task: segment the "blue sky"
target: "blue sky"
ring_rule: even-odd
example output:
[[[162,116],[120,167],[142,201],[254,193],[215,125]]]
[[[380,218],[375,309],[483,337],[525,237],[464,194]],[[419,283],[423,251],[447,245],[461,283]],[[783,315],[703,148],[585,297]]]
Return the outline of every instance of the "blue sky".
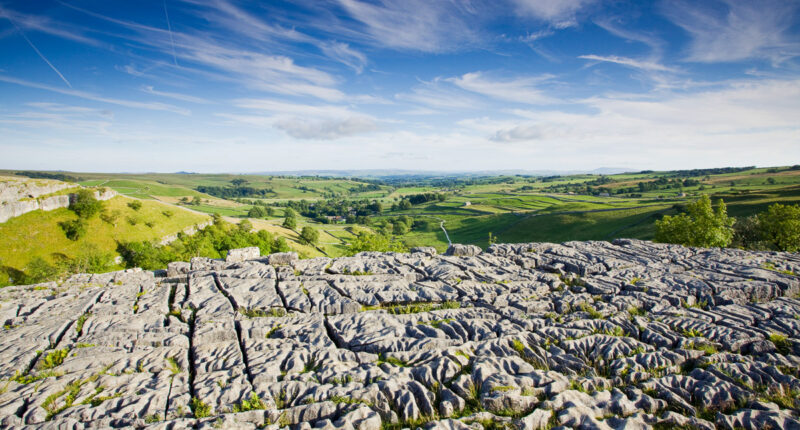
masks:
[[[0,168],[90,171],[165,171],[236,172],[314,169],[573,170],[615,167],[634,169],[667,169],[743,165],[800,164],[800,0],[635,2],[592,0],[407,0],[401,1],[323,0],[272,1],[212,0],[98,1],[0,0]]]

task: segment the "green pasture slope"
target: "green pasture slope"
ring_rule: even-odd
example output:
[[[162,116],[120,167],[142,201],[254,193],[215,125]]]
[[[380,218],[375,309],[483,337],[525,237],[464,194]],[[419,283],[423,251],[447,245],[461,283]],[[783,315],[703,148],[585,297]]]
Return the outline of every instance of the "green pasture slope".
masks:
[[[68,240],[58,222],[75,220],[77,216],[69,209],[63,208],[47,212],[38,210],[11,219],[4,223],[0,223],[0,265],[22,270],[33,257],[40,257],[53,264],[59,253],[71,258],[80,254],[89,245],[103,252],[116,255],[117,242],[151,240],[159,240],[163,237],[177,233],[187,227],[207,221],[209,216],[193,213],[152,201],[143,201],[141,209],[136,211],[126,205],[132,200],[121,195],[103,203],[108,213],[119,213],[115,225],[102,221],[97,215],[89,220],[86,235],[77,241]]]

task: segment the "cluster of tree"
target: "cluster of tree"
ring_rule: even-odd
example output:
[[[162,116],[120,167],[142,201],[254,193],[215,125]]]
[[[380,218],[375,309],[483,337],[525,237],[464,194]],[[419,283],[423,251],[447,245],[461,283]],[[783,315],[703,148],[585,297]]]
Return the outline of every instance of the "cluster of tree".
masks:
[[[759,214],[738,220],[728,216],[725,203],[720,198],[716,203],[716,208],[713,208],[709,197],[705,195],[699,199],[686,205],[686,212],[673,216],[665,216],[656,222],[655,241],[701,247],[726,247],[731,246],[754,250],[771,250],[795,252],[800,250],[800,206],[792,205],[772,204],[766,211]]]
[[[419,194],[415,194],[406,196],[405,199],[409,201],[413,205],[417,205],[425,203],[432,201],[437,201],[442,202],[446,200],[446,195],[441,193],[423,193]]]
[[[69,207],[78,217],[77,219],[59,222],[59,224],[68,239],[76,241],[83,237],[87,231],[88,220],[103,211],[104,206],[102,202],[96,199],[93,192],[87,189],[80,189],[76,194]]]
[[[267,231],[252,232],[252,224],[246,220],[236,225],[225,222],[220,216],[215,214],[213,224],[199,231],[193,235],[179,234],[176,240],[165,246],[159,246],[152,242],[144,241],[119,243],[117,250],[122,257],[125,267],[140,267],[147,270],[155,270],[165,268],[168,263],[174,261],[188,261],[194,257],[223,258],[229,250],[246,247],[258,246],[263,256],[276,252],[286,252],[291,250],[283,237],[275,238]]]
[[[800,251],[800,205],[784,205],[775,203],[764,212],[737,220],[734,226],[734,237],[732,245],[739,248],[754,250],[775,250],[793,252]]]
[[[206,186],[202,185],[194,188],[199,192],[211,195],[219,198],[228,199],[232,199],[245,197],[264,198],[269,195],[274,194],[274,190],[270,188],[257,188],[249,186]]]
[[[247,216],[251,218],[265,218],[274,216],[274,212],[275,212],[273,207],[269,206],[256,205],[251,208],[248,212]]]
[[[368,184],[359,184],[356,186],[350,187],[349,190],[350,193],[362,193],[382,190],[380,185],[373,183]]]
[[[380,213],[383,209],[381,204],[376,200],[369,201],[365,199],[359,200],[329,199],[324,201],[310,202],[306,200],[294,201],[289,201],[277,204],[294,210],[307,218],[311,218],[323,223],[329,223],[327,216],[340,216],[346,218],[348,223],[364,223],[366,218],[371,215]]]
[[[604,185],[615,182],[615,181],[607,176],[603,175],[598,178],[594,180],[585,182],[586,185],[595,186],[599,186]]]
[[[653,181],[645,182],[639,182],[635,191],[633,188],[631,192],[636,191],[643,192],[664,189],[681,189],[685,187],[690,187],[699,185],[701,181],[689,178],[682,180],[678,178],[669,179],[662,176]]]
[[[415,220],[408,216],[404,215],[396,217],[389,217],[376,220],[370,219],[369,225],[374,230],[382,234],[400,236],[412,231],[421,231],[419,232],[431,231],[436,228],[435,223],[427,219],[419,219]]]
[[[180,204],[197,206],[201,205],[203,201],[202,200],[199,196],[195,196],[190,200],[188,196],[183,196],[179,201]]]
[[[39,179],[50,179],[62,181],[67,182],[72,182],[76,183],[82,180],[81,178],[61,173],[38,172],[28,171],[20,171],[15,173],[15,175],[22,176],[30,178]]]
[[[405,187],[430,187],[454,189],[472,185],[481,185],[506,183],[511,184],[516,181],[515,177],[505,176],[462,176],[446,177],[423,175],[395,175],[381,178],[381,183],[385,185],[389,185],[396,188]]]
[[[749,166],[745,167],[733,167],[711,168],[702,169],[680,170],[667,172],[668,176],[679,177],[693,177],[723,174],[736,173],[748,170],[754,169],[756,166]]]

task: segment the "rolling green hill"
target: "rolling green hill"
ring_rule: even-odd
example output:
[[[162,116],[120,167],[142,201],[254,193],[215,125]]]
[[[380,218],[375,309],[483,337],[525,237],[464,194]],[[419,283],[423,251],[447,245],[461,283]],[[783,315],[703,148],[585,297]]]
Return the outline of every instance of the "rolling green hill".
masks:
[[[263,219],[250,219],[255,227],[286,238],[292,247],[306,257],[343,255],[348,243],[361,231],[397,232],[394,226],[402,217],[408,217],[408,226],[398,238],[410,246],[434,246],[442,252],[447,246],[447,239],[438,224],[443,221],[452,241],[487,246],[490,232],[500,242],[560,242],[572,240],[609,240],[620,237],[651,239],[654,233],[654,221],[665,214],[675,214],[687,203],[704,194],[724,199],[732,216],[743,217],[761,212],[773,203],[800,204],[800,166],[787,167],[702,169],[689,171],[639,172],[614,175],[574,175],[543,178],[523,175],[494,177],[392,177],[382,181],[338,178],[216,174],[115,174],[58,172],[78,180],[82,185],[109,187],[124,195],[143,199],[145,206],[138,215],[126,206],[124,197],[115,198],[107,204],[122,213],[116,229],[96,218],[90,224],[90,233],[82,241],[69,242],[57,224],[75,216],[68,210],[32,213],[0,225],[0,236],[4,246],[0,253],[3,265],[20,268],[35,255],[48,257],[56,251],[73,256],[88,242],[106,251],[114,251],[115,240],[148,240],[160,238],[207,218],[202,214],[170,208],[175,215],[169,219],[161,213],[169,204],[208,214],[218,213],[234,221],[248,219],[248,211],[256,205],[269,205],[273,214]],[[382,210],[359,218],[359,224],[328,224],[327,213],[314,212],[314,206],[342,208],[364,200],[381,202]],[[203,188],[219,195],[220,189],[228,194],[237,187],[248,187],[260,194],[258,198],[224,198],[197,191]],[[298,233],[306,225],[320,230],[320,242],[315,246],[300,243]],[[411,196],[425,193],[444,194],[444,202],[437,199],[410,206],[400,204]],[[295,231],[281,227],[287,205],[293,205],[299,213]],[[414,221],[429,220],[427,227],[410,228]],[[140,217],[136,225],[126,222],[127,217]],[[309,213],[297,210],[301,201]],[[5,171],[0,174],[13,175],[14,171]]]
[[[103,221],[97,215],[88,221],[87,235],[76,241],[68,240],[58,223],[78,219],[71,210],[64,208],[46,212],[39,210],[27,213],[0,224],[0,237],[2,241],[0,248],[0,265],[22,271],[34,257],[41,257],[53,264],[62,255],[73,259],[90,246],[102,252],[116,254],[117,241],[157,240],[176,233],[187,227],[207,221],[210,217],[171,207],[155,201],[143,201],[141,209],[136,211],[126,205],[133,200],[122,196],[118,196],[104,203],[107,212],[118,214],[115,224]]]

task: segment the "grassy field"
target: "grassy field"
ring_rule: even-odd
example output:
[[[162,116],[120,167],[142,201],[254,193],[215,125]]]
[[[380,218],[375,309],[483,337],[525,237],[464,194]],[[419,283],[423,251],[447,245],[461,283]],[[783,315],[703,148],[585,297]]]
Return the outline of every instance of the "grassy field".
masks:
[[[59,226],[59,222],[73,220],[78,218],[73,212],[65,208],[46,212],[37,210],[12,219],[0,225],[0,237],[2,241],[0,248],[0,257],[1,265],[21,269],[34,257],[41,257],[50,262],[54,261],[54,254],[58,253],[74,258],[88,245],[96,246],[99,250],[116,254],[117,241],[158,240],[193,225],[205,222],[210,217],[170,207],[155,201],[144,201],[140,210],[136,211],[127,206],[131,199],[119,196],[104,203],[108,212],[118,211],[119,215],[115,226],[103,221],[98,217],[93,217],[88,223],[87,234],[81,239],[74,241],[67,239],[64,232]],[[164,215],[166,211],[171,212],[171,216]]]
[[[592,240],[609,240],[620,237],[647,239],[653,238],[655,217],[677,213],[676,209],[703,194],[725,199],[730,215],[740,217],[758,213],[774,203],[800,204],[800,168],[792,167],[762,168],[683,172],[639,172],[605,176],[595,175],[575,175],[546,178],[519,176],[485,178],[390,180],[376,186],[358,179],[246,175],[69,173],[80,178],[83,185],[110,187],[123,194],[145,200],[147,205],[156,205],[158,201],[175,205],[183,198],[201,200],[200,205],[182,205],[188,209],[209,214],[218,213],[236,221],[246,218],[252,206],[247,202],[218,198],[196,191],[199,186],[232,186],[230,182],[239,179],[247,181],[245,186],[270,190],[260,201],[272,206],[275,214],[267,219],[250,219],[255,227],[286,238],[292,247],[305,257],[343,255],[347,245],[359,232],[372,230],[360,225],[326,224],[300,216],[296,232],[282,227],[285,202],[303,200],[311,202],[326,200],[377,200],[383,204],[384,212],[370,216],[375,221],[381,222],[405,215],[415,220],[426,219],[432,221],[427,231],[411,231],[400,238],[409,246],[434,246],[442,252],[447,248],[447,240],[438,223],[443,220],[453,242],[487,246],[490,232],[501,242]],[[422,193],[443,193],[447,199],[417,205],[405,210],[390,210],[391,206],[408,196]],[[158,225],[148,231],[132,225],[129,234],[143,238],[154,238],[181,223]],[[300,243],[298,233],[306,225],[321,231],[319,243],[316,247]],[[36,230],[38,224],[22,217],[14,224],[19,231],[28,223]],[[106,236],[104,244],[113,243],[114,232],[99,229],[98,235]],[[6,264],[14,259],[15,251],[1,251],[0,256]],[[56,227],[44,230],[56,236],[64,234]],[[42,251],[26,251],[17,260],[24,261],[33,253]],[[78,244],[58,242],[69,250]],[[186,213],[190,219],[203,218],[200,214]],[[0,224],[0,235],[9,226]],[[68,217],[70,212],[59,212],[61,217]],[[179,208],[172,208],[175,213],[184,212]],[[54,225],[60,218],[47,221]]]

